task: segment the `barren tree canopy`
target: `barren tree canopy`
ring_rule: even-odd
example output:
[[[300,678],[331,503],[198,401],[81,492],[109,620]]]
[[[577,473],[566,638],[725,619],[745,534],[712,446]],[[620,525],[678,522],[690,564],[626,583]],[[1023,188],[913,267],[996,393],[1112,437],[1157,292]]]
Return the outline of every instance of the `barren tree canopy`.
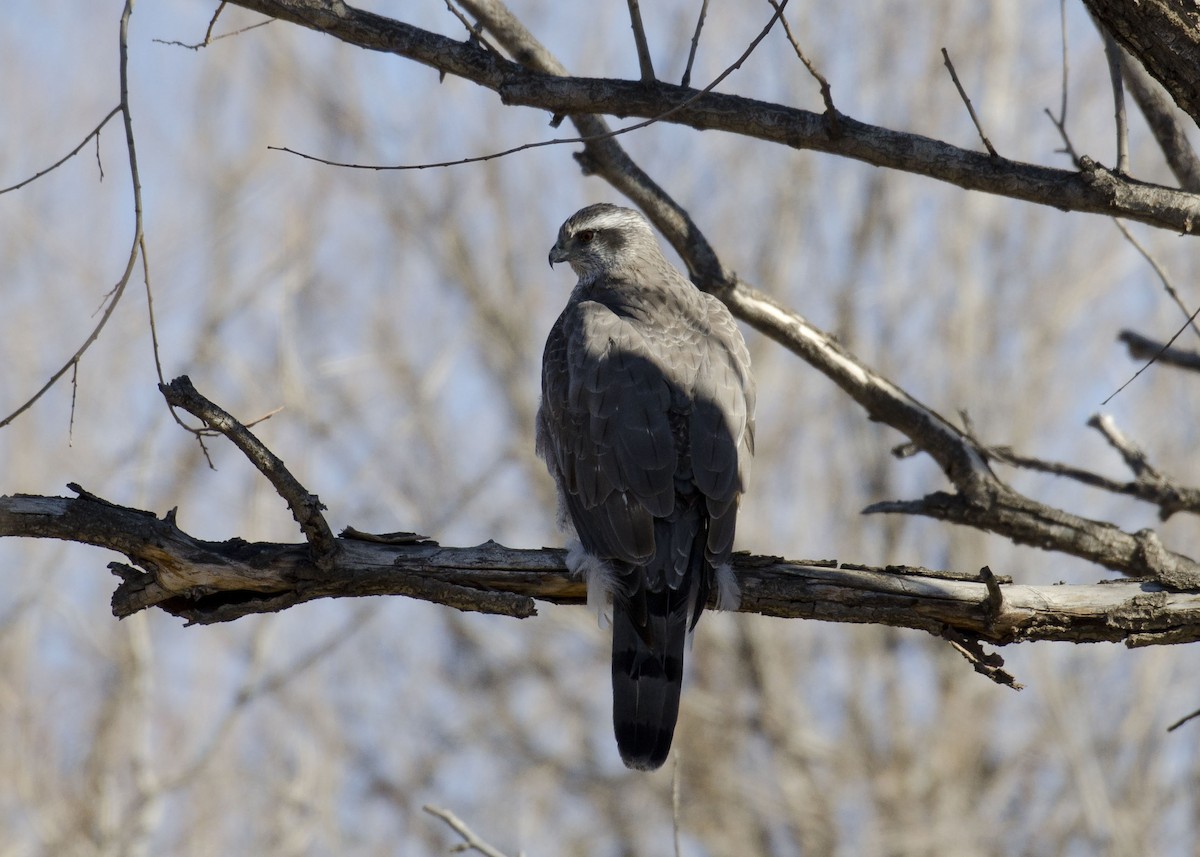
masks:
[[[1200,24],[1182,0],[1089,0],[1032,8],[942,0],[800,4],[490,2],[351,5],[336,0],[16,5],[0,37],[7,68],[0,170],[0,747],[0,850],[62,854],[522,854],[846,855],[1191,854],[1200,826],[1193,786],[1198,770],[1194,645],[1200,633],[1200,475],[1195,401],[1200,163],[1195,156]],[[639,210],[676,268],[726,305],[746,338],[757,386],[754,475],[741,501],[732,567],[743,592],[739,611],[705,613],[692,638],[672,752],[660,773],[626,772],[612,742],[609,641],[565,562],[553,484],[533,449],[543,345],[575,278],[544,263],[564,217],[595,201]]]

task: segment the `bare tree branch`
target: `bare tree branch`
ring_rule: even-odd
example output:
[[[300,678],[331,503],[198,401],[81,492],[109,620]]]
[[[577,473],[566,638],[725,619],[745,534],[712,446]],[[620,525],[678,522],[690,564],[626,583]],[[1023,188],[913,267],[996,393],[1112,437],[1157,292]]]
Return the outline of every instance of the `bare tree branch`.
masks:
[[[830,153],[933,178],[963,187],[1069,210],[1119,216],[1186,234],[1200,230],[1200,199],[1192,194],[1130,179],[1088,160],[1078,173],[997,158],[918,135],[867,125],[840,114],[840,134],[834,137],[824,115],[712,91],[662,120],[703,130],[722,130],[793,147]],[[496,91],[506,104],[536,107],[558,115],[612,114],[655,118],[695,96],[695,91],[665,83],[556,77],[565,71],[545,69],[541,57],[520,55],[536,72],[490,54],[486,50],[331,0],[229,0],[240,6],[317,30],[363,48],[394,53]],[[463,5],[477,12],[497,4],[464,1]],[[493,29],[489,20],[488,28],[503,45],[505,32]],[[503,26],[524,28],[508,14]]]
[[[62,539],[114,550],[125,555],[136,567],[115,563],[110,566],[123,579],[113,596],[113,613],[120,617],[154,606],[199,625],[228,621],[253,613],[276,612],[315,598],[402,595],[467,610],[522,617],[535,614],[533,599],[561,604],[585,604],[585,585],[567,572],[562,549],[516,550],[491,542],[472,548],[449,548],[427,542],[388,544],[341,537],[336,559],[328,569],[317,569],[305,544],[200,541],[180,530],[172,513],[161,518],[144,511],[117,506],[83,492],[76,498],[19,495],[0,498],[0,536]],[[964,575],[897,566],[878,568],[737,554],[733,564],[742,589],[741,611],[773,616],[890,625],[945,636],[947,627],[963,638],[999,645],[1022,641],[1122,642],[1130,646],[1200,641],[1200,592],[1172,592],[1158,585],[1128,581],[1094,585],[1028,586]]]
[[[1113,93],[1117,159],[1115,171],[1126,176],[1129,171],[1128,126],[1124,94],[1124,89],[1121,60],[1121,50],[1112,36],[1097,21],[1097,25],[1101,30]]]
[[[941,49],[944,60],[944,63],[958,92],[968,111],[970,117],[986,149],[991,156],[998,157],[998,153],[984,131],[970,99],[962,85],[946,48]]]
[[[690,45],[688,57],[683,75],[681,79],[681,86],[688,87],[690,82],[691,74],[698,47],[700,37],[707,13],[708,4],[708,0],[702,0],[699,14]]]
[[[1165,98],[1161,88],[1150,77],[1137,61],[1130,58],[1127,52],[1121,51],[1121,67],[1122,75],[1134,100],[1138,105],[1163,153],[1168,165],[1184,190],[1195,193],[1200,192],[1200,162],[1188,138],[1179,114],[1172,104]]]
[[[1162,284],[1164,290],[1179,309],[1186,320],[1186,324],[1200,337],[1200,328],[1195,324],[1194,313],[1184,302],[1165,268],[1151,252],[1140,242],[1120,219],[1114,218],[1114,222],[1125,238],[1142,256],[1152,268]]]
[[[838,124],[839,114],[833,102],[831,86],[828,81],[803,51],[785,16],[781,16],[781,23],[797,57],[818,84],[820,93],[826,108],[826,116],[829,122],[831,135],[836,137],[841,133]],[[777,0],[769,0],[772,6],[780,10]]]
[[[0,421],[1,429],[30,408],[69,371],[74,372],[84,354],[98,338],[119,302],[135,269],[139,251],[143,241],[143,214],[140,177],[137,162],[130,107],[128,83],[128,33],[134,0],[126,0],[120,20],[119,51],[119,105],[116,111],[122,115],[125,132],[131,181],[134,219],[134,231],[125,268],[120,278],[107,295],[103,313],[89,335],[69,359],[28,399]],[[102,127],[115,113],[110,113],[90,135],[97,138]],[[72,153],[49,169],[55,168],[82,148],[82,143]]]
[[[1180,485],[1151,466],[1145,454],[1120,432],[1110,416],[1097,414],[1088,420],[1087,425],[1098,430],[1121,455],[1126,464],[1134,473],[1134,481],[1121,482],[1078,467],[1021,455],[1006,447],[985,447],[989,459],[1009,465],[1070,479],[1086,485],[1116,494],[1133,497],[1159,507],[1159,517],[1164,521],[1179,511],[1200,514],[1200,489]]]
[[[452,829],[463,838],[463,842],[451,849],[458,852],[469,851],[475,851],[486,857],[506,857],[506,855],[483,840],[463,821],[454,813],[450,810],[426,804],[422,807],[423,811],[441,819]]]
[[[642,82],[653,83],[656,78],[641,16],[639,0],[627,0],[631,24],[634,35]]]
[[[1168,550],[1153,530],[1145,529],[1129,534],[1111,523],[1088,519],[1032,501],[1005,486],[986,508],[975,507],[961,495],[935,492],[917,500],[887,501],[871,504],[863,512],[919,515],[985,530],[1006,536],[1014,542],[1066,553],[1096,562],[1134,577],[1157,580],[1173,588],[1190,589],[1200,586],[1200,564],[1190,557]]]
[[[84,137],[76,147],[54,163],[23,180],[7,187],[0,188],[0,194],[18,190],[48,174],[61,166],[75,156],[88,142],[94,138],[98,139],[102,130],[107,123],[123,109],[120,104],[108,113],[95,128]],[[103,178],[103,167],[100,171],[101,178]]]
[[[187,376],[182,376],[159,388],[168,404],[179,407],[201,420],[213,430],[226,436],[254,465],[268,480],[286,502],[309,542],[317,565],[323,567],[330,561],[337,548],[332,531],[321,512],[325,508],[316,495],[309,493],[287,469],[283,462],[254,436],[247,428],[216,405],[199,394]]]
[[[271,23],[270,19],[213,37],[213,31],[218,20],[229,0],[221,0],[208,25],[203,40],[197,43],[187,43],[175,40],[152,39],[155,43],[184,48],[195,51],[208,47],[214,42],[239,35]]]
[[[268,146],[269,150],[281,151],[323,164],[350,169],[377,171],[407,171],[449,167],[490,161],[530,149],[573,143],[591,143],[623,135],[669,119],[671,115],[681,110],[715,88],[746,61],[781,17],[787,0],[776,6],[776,13],[736,60],[701,90],[663,113],[649,118],[644,121],[612,130],[607,129],[588,135],[529,142],[502,150],[482,155],[465,157],[447,161],[415,164],[389,165],[349,163],[331,160],[294,150],[285,146]]]

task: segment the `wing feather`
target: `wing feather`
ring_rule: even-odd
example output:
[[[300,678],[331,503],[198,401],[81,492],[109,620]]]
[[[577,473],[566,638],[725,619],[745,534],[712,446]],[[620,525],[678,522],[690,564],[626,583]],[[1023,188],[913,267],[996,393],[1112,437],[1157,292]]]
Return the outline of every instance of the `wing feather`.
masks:
[[[730,316],[713,296],[701,295],[706,316],[700,320],[702,330],[668,348],[647,340],[640,328],[604,304],[587,300],[570,303],[550,335],[543,360],[543,403],[539,414],[538,449],[570,499],[572,517],[587,547],[602,557],[641,564],[654,554],[653,519],[669,516],[675,505],[675,476],[679,464],[671,410],[686,417],[685,441],[691,481],[704,498],[710,523],[706,551],[714,562],[727,562],[732,547],[738,499],[748,482],[753,443],[755,391],[745,345]]]
[[[693,388],[693,399],[689,430],[693,478],[696,486],[706,499],[709,523],[706,551],[715,565],[727,562],[732,550],[739,496],[748,484],[753,446],[755,387],[750,372],[749,355],[732,319],[715,297],[705,294],[709,329]]]
[[[539,417],[539,454],[550,463],[571,510],[571,516],[587,549],[599,556],[635,564],[647,562],[654,554],[654,518],[669,515],[674,505],[674,474],[677,456],[668,415],[673,393],[637,327],[595,300],[569,304],[550,335],[543,361],[543,399]]]

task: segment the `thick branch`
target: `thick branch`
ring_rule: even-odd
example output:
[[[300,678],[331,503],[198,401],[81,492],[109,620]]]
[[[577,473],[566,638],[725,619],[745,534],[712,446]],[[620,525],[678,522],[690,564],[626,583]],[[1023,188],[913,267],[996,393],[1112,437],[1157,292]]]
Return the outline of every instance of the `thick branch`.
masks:
[[[905,434],[936,461],[955,485],[977,505],[987,505],[996,480],[983,458],[964,435],[941,416],[865,365],[833,338],[764,294],[739,281],[727,300],[735,315],[797,354],[832,380],[861,406],[872,419],[892,426]]]
[[[957,186],[1072,211],[1120,216],[1187,234],[1200,229],[1200,199],[1193,194],[1129,179],[1090,161],[1078,172],[1048,168],[961,148],[927,137],[866,124],[839,114],[839,135],[831,136],[825,115],[732,95],[709,92],[663,120],[703,130],[721,130],[801,149],[825,152],[944,181]],[[505,103],[541,107],[564,113],[590,112],[650,118],[664,113],[695,93],[663,82],[651,88],[632,81],[573,78],[517,80],[499,90]]]
[[[1200,229],[1200,199],[1193,194],[1136,181],[1093,164],[1078,172],[1059,170],[989,156],[915,134],[894,131],[838,116],[838,134],[831,134],[827,116],[733,95],[710,92],[662,120],[699,129],[716,129],[803,149],[827,152],[881,166],[919,174],[963,187],[1068,210],[1119,216],[1186,234]],[[470,42],[461,42],[349,6],[336,0],[230,0],[237,5],[320,31],[360,47],[393,53],[474,82],[499,93],[504,103],[540,108],[557,115],[605,114],[649,118],[661,116],[698,94],[696,90],[666,83],[561,77],[547,70],[537,71],[503,59]],[[523,64],[529,57],[515,53]]]
[[[153,605],[197,624],[228,621],[250,613],[273,612],[317,598],[399,594],[455,607],[515,616],[533,615],[533,599],[563,604],[584,604],[584,585],[566,572],[561,549],[515,550],[491,542],[472,548],[449,548],[416,539],[397,545],[341,536],[335,562],[326,570],[317,569],[305,544],[248,543],[237,538],[223,543],[198,540],[177,528],[172,513],[162,518],[143,511],[117,506],[83,492],[78,499],[21,495],[0,497],[0,536],[55,538],[107,548],[125,555],[136,567],[113,563],[123,580],[113,597],[114,614],[123,617]],[[948,629],[963,637],[999,644],[1030,640],[1121,641],[1131,646],[1200,640],[1200,592],[1168,592],[1153,584],[1129,582],[1096,585],[1036,587],[915,568],[880,568],[780,560],[741,554],[734,565],[743,590],[741,610],[773,616],[888,625],[918,629],[943,637]]]
[[[1084,4],[1109,33],[1144,66],[1149,73],[1163,85],[1179,106],[1200,125],[1200,14],[1194,0],[1084,0]]]
[[[1165,549],[1155,531],[1146,529],[1131,534],[1110,523],[1085,518],[1038,503],[1005,487],[996,492],[986,509],[974,506],[960,495],[936,492],[918,500],[875,503],[865,509],[866,513],[897,513],[919,515],[961,524],[1001,534],[1018,543],[1062,552],[1089,560],[1132,576],[1152,579],[1178,589],[1200,588],[1200,564],[1191,558]]]

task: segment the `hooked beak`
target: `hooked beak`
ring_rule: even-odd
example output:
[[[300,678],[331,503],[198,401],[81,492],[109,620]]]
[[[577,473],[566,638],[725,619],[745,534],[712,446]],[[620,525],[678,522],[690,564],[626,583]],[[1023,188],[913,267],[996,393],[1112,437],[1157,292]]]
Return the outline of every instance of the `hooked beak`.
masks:
[[[550,250],[548,259],[551,269],[556,262],[565,262],[568,258],[568,254],[562,247],[560,242],[556,242]]]

